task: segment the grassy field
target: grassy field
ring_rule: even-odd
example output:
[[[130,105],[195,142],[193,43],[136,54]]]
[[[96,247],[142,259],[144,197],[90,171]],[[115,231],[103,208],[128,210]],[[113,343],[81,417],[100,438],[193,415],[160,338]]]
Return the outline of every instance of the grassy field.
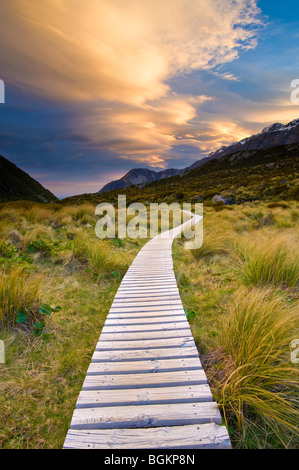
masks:
[[[9,203],[0,206],[0,261],[1,265],[0,284],[0,338],[5,342],[6,364],[0,364],[0,413],[1,417],[0,448],[61,448],[68,430],[73,410],[98,338],[121,279],[143,243],[137,240],[125,241],[117,240],[103,241],[96,238],[94,228],[95,224],[94,207],[88,205],[73,207],[27,203]]]
[[[145,240],[98,240],[95,235],[94,204],[70,205],[15,202],[0,205],[0,339],[5,341],[6,363],[0,366],[0,411],[1,417],[0,448],[62,448],[82,383],[98,338],[121,279]],[[298,447],[298,365],[290,361],[290,341],[299,337],[297,308],[298,304],[298,228],[299,212],[294,202],[281,203],[247,203],[242,205],[205,207],[204,244],[199,250],[185,250],[181,239],[174,242],[175,271],[186,312],[214,394],[229,428],[234,446],[244,448]]]
[[[174,251],[175,269],[183,303],[190,322],[192,331],[215,398],[220,406],[224,418],[229,428],[233,445],[239,448],[298,448],[299,398],[299,366],[291,361],[291,341],[299,337],[298,288],[299,261],[298,254],[298,227],[299,213],[295,203],[248,203],[243,205],[218,208],[206,207],[204,215],[204,244],[199,250],[185,250],[181,240],[176,240]]]

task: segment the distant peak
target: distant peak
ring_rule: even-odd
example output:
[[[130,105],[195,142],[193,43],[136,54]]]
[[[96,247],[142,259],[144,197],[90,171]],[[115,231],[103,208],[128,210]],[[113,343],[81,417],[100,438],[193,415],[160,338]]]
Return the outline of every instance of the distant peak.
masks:
[[[271,125],[267,127],[266,127],[262,130],[262,134],[271,132],[278,131],[285,127],[283,124],[279,123],[275,123]]]
[[[298,125],[299,123],[299,118],[296,119],[292,121],[288,124],[287,123],[287,127],[293,127]]]

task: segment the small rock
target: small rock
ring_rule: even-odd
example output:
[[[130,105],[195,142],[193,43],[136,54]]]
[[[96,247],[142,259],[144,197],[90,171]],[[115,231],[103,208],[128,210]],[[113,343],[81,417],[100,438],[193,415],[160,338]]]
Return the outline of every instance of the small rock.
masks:
[[[227,202],[227,200],[221,195],[217,195],[217,194],[212,198],[212,202],[216,203],[220,203],[222,202],[224,204],[228,203]]]

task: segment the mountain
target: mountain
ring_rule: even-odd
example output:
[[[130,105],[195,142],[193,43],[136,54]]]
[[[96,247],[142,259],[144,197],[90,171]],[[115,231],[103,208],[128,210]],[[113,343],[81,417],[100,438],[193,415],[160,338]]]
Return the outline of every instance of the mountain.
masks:
[[[29,200],[37,202],[50,202],[58,200],[51,192],[43,187],[43,186],[14,164],[0,155],[0,202],[4,202],[18,200]]]
[[[143,185],[135,185],[123,189],[122,194],[126,195],[128,205],[134,202],[139,201],[147,205],[152,203],[163,202],[170,204],[174,202],[204,202],[205,206],[217,207],[217,202],[222,200],[227,208],[232,204],[241,204],[245,202],[260,201],[266,201],[272,204],[277,204],[283,201],[292,201],[299,200],[298,172],[299,164],[299,143],[295,143],[256,150],[239,151],[222,157],[218,159],[212,159],[199,167],[172,177],[150,182]],[[117,205],[119,190],[115,189],[108,192],[73,196],[62,201],[63,204],[78,204],[87,203],[96,205],[102,202],[107,202]]]
[[[286,125],[279,123],[275,123],[263,129],[260,133],[244,139],[239,142],[236,142],[228,146],[224,146],[204,158],[195,162],[190,166],[184,169],[171,169],[158,172],[146,169],[134,169],[130,171],[123,177],[117,181],[113,181],[104,186],[99,192],[99,195],[112,190],[126,188],[135,185],[141,185],[167,178],[179,175],[181,176],[193,170],[201,167],[213,160],[218,160],[226,156],[239,152],[267,149],[269,148],[290,145],[295,143],[299,143],[299,119],[295,119]]]
[[[295,119],[286,125],[279,123],[275,123],[263,129],[262,132],[234,143],[229,146],[222,147],[205,158],[196,162],[183,171],[188,171],[200,167],[210,160],[219,159],[225,156],[241,151],[259,150],[279,146],[288,145],[299,142],[299,119]]]
[[[165,170],[158,172],[152,170],[141,168],[133,169],[120,179],[109,183],[104,186],[99,192],[101,194],[107,191],[118,189],[126,188],[133,185],[141,185],[166,178],[170,177],[175,176],[181,172],[181,170],[171,169]]]

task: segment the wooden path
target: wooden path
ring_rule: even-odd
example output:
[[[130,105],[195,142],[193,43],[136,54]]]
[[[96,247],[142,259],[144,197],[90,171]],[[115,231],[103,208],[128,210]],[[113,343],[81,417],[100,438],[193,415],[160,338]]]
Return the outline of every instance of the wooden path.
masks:
[[[230,442],[226,427],[221,425],[221,416],[213,399],[181,301],[173,269],[172,254],[173,239],[183,228],[185,224],[151,240],[141,249],[124,278],[115,297],[88,370],[64,445],[66,449],[149,449],[230,448]],[[202,219],[194,215],[193,222],[197,223]]]

